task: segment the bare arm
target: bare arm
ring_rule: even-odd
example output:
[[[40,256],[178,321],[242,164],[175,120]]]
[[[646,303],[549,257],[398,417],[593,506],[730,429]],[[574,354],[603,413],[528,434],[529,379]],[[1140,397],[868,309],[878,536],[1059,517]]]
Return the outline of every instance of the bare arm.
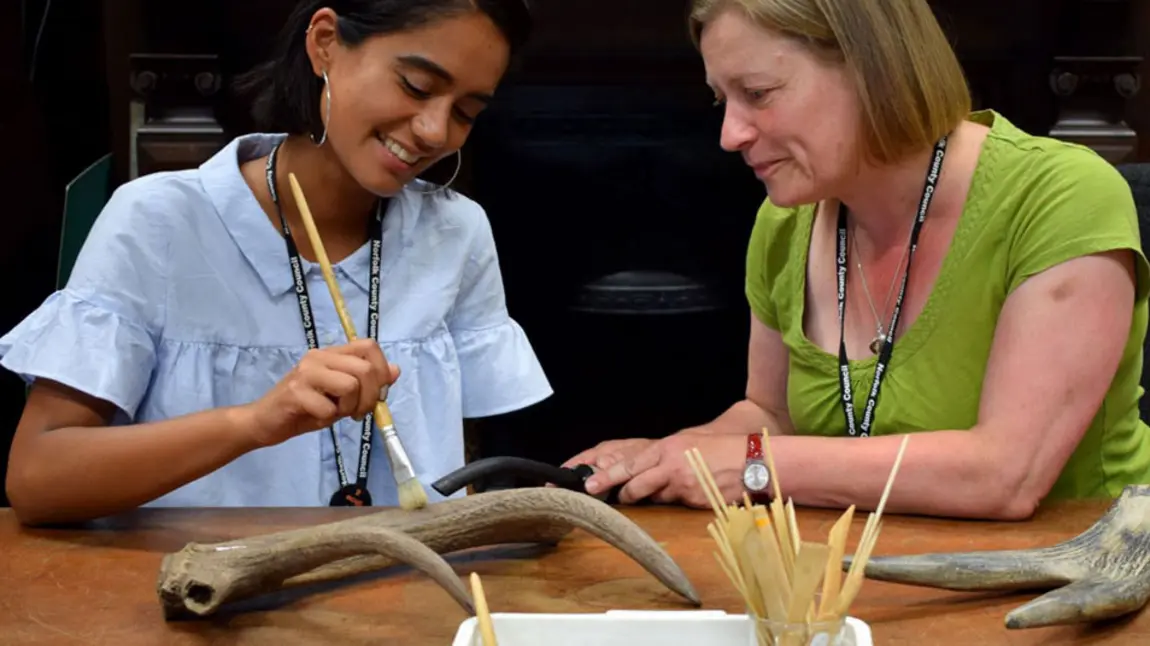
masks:
[[[1127,251],[1071,259],[1027,280],[1008,298],[999,318],[982,393],[978,423],[970,430],[944,430],[913,435],[887,504],[890,513],[919,513],[942,516],[1006,519],[1028,519],[1051,488],[1097,412],[1116,371],[1130,329],[1134,299],[1133,258]],[[873,508],[879,499],[902,437],[888,436],[863,439],[794,436],[771,441],[784,493],[802,505],[842,507],[851,503]]]
[[[1127,251],[1076,258],[1028,279],[1008,298],[999,318],[983,388],[978,421],[974,428],[916,433],[910,442],[887,503],[889,513],[1013,520],[1029,518],[1053,485],[1096,414],[1115,373],[1130,330],[1134,298],[1133,258]],[[874,508],[880,499],[902,436],[857,438],[784,435],[770,440],[783,495],[807,506]],[[594,492],[626,482],[618,498],[625,503],[645,498],[703,507],[707,504],[683,455],[693,445],[700,449],[728,501],[741,499],[745,442],[730,434],[682,434],[667,438],[589,480],[588,489]]]
[[[54,382],[39,380],[33,385],[11,447],[6,487],[9,500],[20,521],[27,524],[70,522],[104,516],[132,509],[215,470],[258,446],[240,408],[223,408],[154,423],[107,427],[115,408],[110,404]]]
[[[779,332],[768,327],[752,314],[748,350],[748,379],[745,399],[736,403],[714,420],[705,425],[686,429],[684,433],[722,434],[743,435],[760,432],[765,427],[770,435],[790,435],[794,433],[787,406],[786,389],[789,354]]]
[[[348,344],[311,351],[260,400],[241,406],[219,408],[162,421],[124,426],[107,426],[114,414],[114,405],[51,381],[36,380],[12,444],[6,491],[19,520],[26,524],[72,522],[104,516],[132,509],[212,472],[250,450],[277,444],[302,433],[325,427],[346,416],[361,419],[374,409],[382,387],[398,379],[399,367],[387,364],[377,343],[371,339],[359,339]]]

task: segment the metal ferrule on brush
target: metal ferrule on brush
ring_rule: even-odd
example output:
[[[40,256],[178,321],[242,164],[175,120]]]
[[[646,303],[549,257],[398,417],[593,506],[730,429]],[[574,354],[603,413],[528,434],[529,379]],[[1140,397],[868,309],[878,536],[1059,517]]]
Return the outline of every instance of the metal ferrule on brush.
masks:
[[[391,469],[397,482],[404,482],[415,478],[414,469],[393,424],[389,424],[381,429],[383,440],[388,456]]]

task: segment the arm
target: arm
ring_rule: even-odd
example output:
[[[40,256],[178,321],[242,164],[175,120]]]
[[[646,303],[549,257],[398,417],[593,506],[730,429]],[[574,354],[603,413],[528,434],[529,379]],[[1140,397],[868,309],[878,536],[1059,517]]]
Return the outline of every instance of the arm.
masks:
[[[258,446],[250,430],[255,427],[241,408],[223,408],[154,423],[106,427],[116,409],[113,405],[54,382],[37,380],[32,388],[11,446],[6,491],[18,519],[26,525],[78,521],[114,514],[134,508],[213,471]]]
[[[998,321],[982,393],[978,423],[970,430],[944,430],[913,435],[886,505],[889,513],[917,513],[941,516],[1005,519],[1028,519],[1052,486],[1098,410],[1115,372],[1129,334],[1135,292],[1132,253],[1118,251],[1069,260],[1028,279],[1007,299]],[[878,503],[901,439],[897,435],[864,439],[803,437],[795,436],[771,441],[784,496],[793,497],[796,503],[817,506],[873,508]]]
[[[998,321],[982,394],[978,421],[974,428],[916,433],[910,442],[886,506],[888,512],[974,518],[1023,519],[1030,516],[1051,487],[1097,411],[1115,372],[1130,328],[1134,298],[1133,258],[1127,250],[1068,260],[1028,279],[1007,299]],[[874,508],[880,499],[902,436],[882,436],[863,439],[789,435],[773,437],[770,443],[784,497],[806,506]],[[697,445],[728,501],[739,500],[745,441],[736,434],[682,435],[666,438],[587,482],[592,493],[626,482],[618,497],[623,504],[650,497],[657,502],[682,502],[690,506],[707,507],[683,452]]]
[[[246,452],[280,443],[299,434],[323,428],[344,417],[363,418],[375,407],[381,387],[398,378],[398,368],[387,365],[376,341],[362,338],[351,343],[309,352],[276,386],[256,401],[239,406],[217,408],[157,422],[110,426],[117,405],[50,380],[36,379],[12,444],[7,482],[7,493],[20,521],[26,524],[79,521],[118,513],[139,506],[222,467]]]

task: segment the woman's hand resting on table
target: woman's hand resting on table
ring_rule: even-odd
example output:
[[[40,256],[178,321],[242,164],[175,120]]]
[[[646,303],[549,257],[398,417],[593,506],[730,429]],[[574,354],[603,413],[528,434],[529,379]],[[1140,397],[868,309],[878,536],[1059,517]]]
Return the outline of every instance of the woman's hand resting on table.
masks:
[[[386,389],[399,378],[399,366],[387,363],[376,341],[369,339],[359,339],[347,344],[312,350],[274,387],[260,399],[243,407],[254,441],[260,446],[272,446],[300,434],[328,427],[340,418],[349,417],[359,420],[371,413],[379,400],[386,397]]]
[[[708,434],[691,428],[659,440],[635,439],[607,441],[568,460],[564,465],[589,464],[596,467],[596,473],[585,483],[589,494],[598,495],[623,484],[618,496],[620,504],[632,504],[644,499],[663,504],[679,504],[696,508],[710,508],[709,503],[685,455],[692,448],[697,447],[727,502],[741,498],[743,491],[742,476],[746,452],[746,436],[736,434]]]

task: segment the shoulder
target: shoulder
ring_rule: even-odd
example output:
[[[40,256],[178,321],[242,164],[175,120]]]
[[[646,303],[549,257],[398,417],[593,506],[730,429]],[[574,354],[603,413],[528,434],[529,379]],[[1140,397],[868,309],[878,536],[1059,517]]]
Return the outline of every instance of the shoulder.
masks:
[[[187,234],[203,220],[203,215],[216,212],[219,189],[211,189],[219,173],[214,167],[220,165],[220,159],[236,146],[234,141],[199,167],[179,170],[154,172],[126,182],[113,191],[93,225],[91,235],[96,236],[109,233],[129,236],[134,240],[155,243]],[[233,196],[223,196],[228,201]]]
[[[772,203],[768,196],[758,210],[746,253],[745,295],[752,311],[758,319],[772,329],[779,329],[779,310],[781,303],[792,298],[793,285],[789,285],[783,277],[787,267],[797,263],[802,264],[806,253],[810,230],[816,205],[804,205],[793,207],[781,207]]]
[[[405,198],[418,205],[420,221],[461,243],[473,253],[488,250],[493,251],[495,244],[490,220],[486,211],[477,201],[457,191],[451,190],[442,190],[430,193],[437,185],[417,180],[405,190]]]
[[[781,207],[772,203],[769,197],[763,201],[757,212],[747,251],[748,271],[765,272],[771,274],[780,272],[792,254],[802,251],[806,248],[794,243],[809,235],[809,227],[813,220],[815,205],[802,205],[794,207]]]
[[[986,119],[993,119],[985,150],[987,170],[979,179],[984,183],[993,184],[996,190],[988,193],[1012,193],[1020,198],[1017,202],[1020,210],[1037,209],[1044,212],[1073,211],[1089,205],[1092,211],[1100,207],[1121,219],[1134,216],[1134,203],[1129,183],[1114,165],[1086,146],[1045,136],[1030,134],[1018,128],[1001,115],[991,113]]]
[[[977,172],[984,186],[972,187],[982,208],[991,218],[984,221],[1002,232],[996,237],[1005,243],[1009,290],[1013,290],[1025,279],[1058,264],[1077,257],[1121,249],[1133,251],[1137,259],[1140,291],[1144,290],[1148,269],[1143,255],[1136,208],[1130,184],[1115,166],[1087,147],[1047,137],[1027,134],[1004,121],[995,124],[987,142],[985,168]]]
[[[204,194],[195,170],[161,172],[140,177],[115,188],[89,229],[78,261],[91,260],[96,256],[105,257],[112,261],[153,265],[161,264],[173,240],[179,239],[186,229],[193,213],[211,207],[210,202]]]

